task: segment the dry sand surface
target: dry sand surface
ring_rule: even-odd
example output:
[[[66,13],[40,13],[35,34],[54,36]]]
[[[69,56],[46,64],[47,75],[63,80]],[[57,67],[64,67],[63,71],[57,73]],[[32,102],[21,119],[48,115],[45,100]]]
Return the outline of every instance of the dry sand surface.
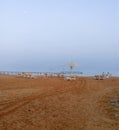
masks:
[[[59,78],[46,78],[48,79],[42,78],[30,79],[20,78],[13,76],[2,76],[1,74],[0,79],[0,130],[119,130],[119,102],[115,103],[111,100],[115,99],[119,99],[119,77],[113,77],[109,79],[103,80],[96,80],[91,77],[80,77],[75,81],[67,81],[63,79]]]

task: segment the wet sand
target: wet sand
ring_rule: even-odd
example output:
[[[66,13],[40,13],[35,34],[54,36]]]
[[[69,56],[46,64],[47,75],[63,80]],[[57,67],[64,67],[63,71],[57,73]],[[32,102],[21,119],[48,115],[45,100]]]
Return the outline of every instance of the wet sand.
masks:
[[[108,79],[102,80],[96,80],[92,77],[80,77],[74,81],[67,81],[62,78],[41,78],[29,79],[12,76],[2,76],[1,74],[0,79],[0,130],[119,130],[119,103],[114,104],[109,102],[113,99],[119,99],[119,77],[113,77]]]

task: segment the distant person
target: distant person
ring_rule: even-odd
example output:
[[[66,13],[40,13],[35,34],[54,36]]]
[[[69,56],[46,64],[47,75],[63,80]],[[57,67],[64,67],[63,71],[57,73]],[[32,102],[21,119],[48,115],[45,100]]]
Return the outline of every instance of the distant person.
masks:
[[[104,73],[105,72],[101,73],[104,74]]]
[[[107,78],[109,78],[110,74],[111,73],[107,72],[106,77]]]

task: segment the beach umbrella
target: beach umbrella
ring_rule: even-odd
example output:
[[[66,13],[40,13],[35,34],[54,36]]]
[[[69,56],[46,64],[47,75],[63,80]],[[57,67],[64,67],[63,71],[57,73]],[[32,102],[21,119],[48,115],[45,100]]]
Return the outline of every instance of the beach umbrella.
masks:
[[[72,62],[69,63],[65,65],[68,66],[70,69],[72,74],[73,67],[74,68],[76,66],[78,66],[76,63]]]

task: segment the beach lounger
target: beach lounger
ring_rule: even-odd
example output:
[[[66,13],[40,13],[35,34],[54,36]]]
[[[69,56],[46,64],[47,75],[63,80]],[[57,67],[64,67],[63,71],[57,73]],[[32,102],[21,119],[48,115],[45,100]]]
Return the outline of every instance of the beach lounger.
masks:
[[[96,75],[94,76],[96,80],[100,80],[100,76],[98,75]]]

